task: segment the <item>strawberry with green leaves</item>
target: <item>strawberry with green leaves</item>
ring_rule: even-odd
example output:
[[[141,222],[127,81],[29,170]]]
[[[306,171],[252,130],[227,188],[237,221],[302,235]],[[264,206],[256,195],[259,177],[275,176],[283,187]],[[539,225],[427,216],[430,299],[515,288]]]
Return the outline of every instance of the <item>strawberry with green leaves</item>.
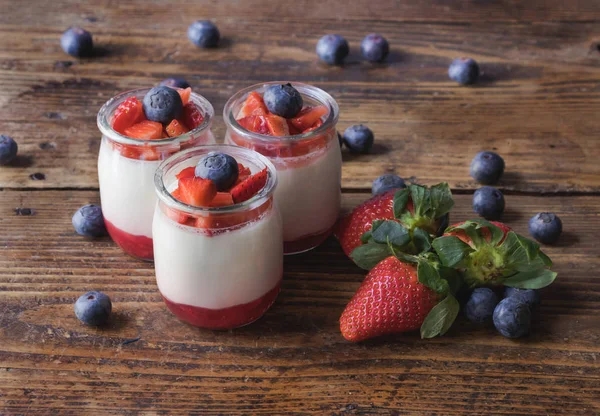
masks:
[[[429,187],[411,184],[405,189],[392,190],[374,197],[357,207],[348,215],[341,220],[336,229],[335,233],[346,255],[351,257],[354,250],[364,245],[375,244],[387,244],[387,237],[398,251],[411,254],[417,254],[430,249],[432,238],[440,234],[448,224],[449,213],[454,204],[449,186],[446,182]]]
[[[551,259],[541,251],[539,245],[531,240],[517,234],[504,224],[495,222],[489,222],[482,219],[476,219],[463,222],[449,227],[443,236],[434,240],[432,245],[444,266],[459,269],[466,284],[472,287],[501,285],[524,289],[539,289],[549,285],[555,280],[557,274],[548,269],[552,264]]]
[[[461,283],[460,278],[454,270],[443,266],[432,252],[416,256],[397,253],[377,263],[371,270],[343,312],[340,319],[340,329],[343,336],[349,341],[356,342],[387,334],[406,332],[420,329],[422,338],[429,338],[444,334],[450,327],[458,314],[460,307],[454,295]],[[355,259],[360,264],[371,265],[371,259],[362,259],[360,252]]]

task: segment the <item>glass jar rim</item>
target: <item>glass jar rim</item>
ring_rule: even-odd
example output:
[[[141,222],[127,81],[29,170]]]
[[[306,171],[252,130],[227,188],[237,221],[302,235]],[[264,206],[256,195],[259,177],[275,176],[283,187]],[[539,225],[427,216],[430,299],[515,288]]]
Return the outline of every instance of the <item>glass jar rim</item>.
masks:
[[[236,134],[250,137],[254,140],[263,141],[267,143],[280,142],[299,142],[312,139],[323,134],[332,127],[336,125],[339,117],[339,106],[333,97],[325,91],[312,85],[299,82],[287,81],[272,81],[252,85],[238,91],[226,102],[223,112],[223,118],[228,128],[232,128]],[[253,132],[241,126],[237,121],[233,113],[233,107],[238,100],[249,93],[268,86],[275,85],[287,84],[289,83],[303,95],[307,96],[320,103],[328,107],[328,113],[327,118],[321,126],[307,133],[283,136],[272,136]]]
[[[189,214],[226,213],[232,213],[254,209],[262,205],[269,198],[273,195],[278,181],[275,166],[264,156],[253,150],[239,146],[223,144],[212,144],[196,146],[177,153],[161,162],[154,174],[154,180],[155,190],[159,199],[169,207]],[[200,207],[187,204],[175,198],[168,190],[164,182],[164,176],[172,169],[184,161],[192,157],[212,152],[219,151],[229,154],[235,158],[235,154],[244,155],[256,160],[267,169],[267,181],[265,185],[256,195],[245,201],[231,205],[219,207]]]
[[[97,115],[97,126],[103,135],[111,140],[122,144],[131,145],[146,145],[157,146],[179,142],[185,142],[195,137],[206,130],[210,128],[214,114],[214,109],[212,105],[206,98],[199,94],[192,92],[190,95],[190,101],[200,107],[203,111],[204,120],[200,125],[186,133],[175,137],[169,138],[150,140],[132,138],[124,135],[113,129],[110,122],[110,118],[118,106],[129,97],[134,96],[144,95],[152,88],[140,88],[121,92],[110,99],[102,106]]]

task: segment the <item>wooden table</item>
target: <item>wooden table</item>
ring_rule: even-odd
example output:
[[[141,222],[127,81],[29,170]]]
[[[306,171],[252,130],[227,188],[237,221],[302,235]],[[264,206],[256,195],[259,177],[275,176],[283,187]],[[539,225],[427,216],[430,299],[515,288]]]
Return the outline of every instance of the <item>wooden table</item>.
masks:
[[[531,414],[600,415],[600,259],[596,237],[600,232],[600,148],[598,116],[600,108],[600,8],[594,0],[350,1],[346,7],[323,1],[88,1],[0,1],[0,134],[9,134],[19,142],[20,158],[11,166],[0,168],[0,414],[285,414]],[[119,91],[149,85],[171,75],[184,76],[213,103],[217,114],[213,131],[223,137],[222,107],[234,92],[253,83],[281,79],[309,82],[330,91],[341,107],[340,129],[361,122],[373,128],[377,143],[371,155],[355,157],[344,152],[343,205],[347,210],[367,198],[373,178],[390,171],[419,183],[449,182],[457,198],[454,221],[472,217],[471,194],[478,186],[468,175],[468,163],[479,149],[497,150],[506,160],[507,171],[500,185],[507,197],[506,222],[524,234],[529,217],[541,210],[555,211],[563,218],[565,233],[558,245],[546,248],[560,276],[544,293],[532,336],[516,341],[503,338],[492,328],[479,328],[461,319],[445,337],[424,341],[415,334],[392,336],[356,345],[346,342],[339,333],[338,317],[365,275],[345,257],[334,239],[308,254],[286,258],[282,292],[273,308],[253,326],[227,332],[202,331],[181,323],[166,310],[157,291],[152,265],[128,257],[108,239],[88,240],[74,234],[70,217],[80,205],[99,202],[96,162],[100,139],[95,120],[100,105]],[[116,318],[108,329],[83,327],[73,315],[73,303],[79,295],[96,288],[112,296]],[[79,61],[62,53],[59,34],[70,25],[80,25],[93,32],[100,56]],[[347,37],[353,53],[342,69],[318,64],[314,51],[318,37],[332,31]],[[196,49],[186,38],[186,27],[196,18],[214,18],[224,37],[221,48],[208,51]],[[448,80],[447,68],[453,57],[468,55],[482,63],[483,81],[474,87],[463,88]],[[359,58],[360,39],[369,32],[380,32],[389,39],[393,50],[386,64],[370,65]]]

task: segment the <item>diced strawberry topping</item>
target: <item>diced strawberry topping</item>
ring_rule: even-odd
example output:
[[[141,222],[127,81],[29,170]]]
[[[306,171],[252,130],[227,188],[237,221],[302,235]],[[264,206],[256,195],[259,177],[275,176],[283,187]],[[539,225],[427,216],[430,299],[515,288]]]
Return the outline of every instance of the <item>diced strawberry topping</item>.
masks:
[[[169,136],[166,130],[164,129],[163,129],[161,137],[162,139],[169,138]]]
[[[307,133],[314,130],[323,125],[323,123],[321,119],[320,119],[311,126],[311,127],[303,131],[302,134]]]
[[[285,118],[272,114],[271,114],[264,116],[270,133],[270,134],[274,136],[287,136],[290,134],[287,122]]]
[[[150,140],[159,139],[162,137],[163,127],[161,123],[146,120],[135,124],[125,129],[123,133],[127,136],[133,138],[146,140]]]
[[[112,126],[114,130],[122,134],[123,134],[126,129],[143,120],[144,118],[143,108],[141,102],[135,97],[129,97],[116,108],[112,120]]]
[[[183,89],[179,89],[177,90],[181,98],[182,102],[184,106],[189,102],[192,90],[189,86],[188,88]]]
[[[183,121],[186,127],[190,130],[194,129],[201,125],[204,120],[204,118],[198,107],[192,102],[190,102],[183,106]]]
[[[195,175],[195,166],[191,166],[186,168],[185,168],[179,172],[176,176],[177,179],[188,178],[194,177]]]
[[[249,176],[251,175],[251,170],[240,163],[238,163],[238,170],[239,174],[238,175],[238,179],[240,178],[245,179]]]
[[[296,128],[292,123],[290,119],[286,119],[286,123],[287,122],[290,135],[297,135],[302,133],[302,131]]]
[[[181,195],[181,200],[187,204],[197,206],[208,206],[215,196],[217,192],[215,183],[210,180],[197,177],[186,177],[179,180],[179,187]]]
[[[210,204],[210,207],[219,207],[233,205],[234,203],[231,193],[227,192],[217,192],[216,196],[213,199]]]
[[[303,132],[311,127],[327,113],[327,108],[323,106],[319,106],[315,107],[306,107],[301,110],[298,115],[291,119],[291,123],[299,130]]]
[[[254,91],[249,94],[244,103],[239,113],[238,114],[238,118],[242,118],[254,115],[267,115],[268,111],[262,97],[259,93]]]
[[[136,146],[138,147],[137,152],[138,154],[137,158],[138,160],[155,161],[160,159],[160,154],[154,147],[147,145],[143,145],[145,146]]]
[[[181,224],[185,224],[189,219],[190,217],[177,210],[169,208],[167,208],[166,211],[167,216],[173,220]],[[171,195],[178,200],[181,200],[181,195],[180,190],[181,189],[177,188],[172,192],[171,191]]]
[[[179,121],[175,119],[174,118],[165,129],[169,137],[176,137],[188,132],[189,130]]]
[[[265,185],[267,181],[268,175],[266,168],[261,171],[249,177],[242,182],[235,186],[231,190],[231,194],[235,203],[239,203],[245,201],[249,199],[261,190]]]
[[[238,123],[244,128],[248,130],[256,133],[268,135],[270,132],[268,127],[264,116],[260,116],[252,115],[238,120]]]

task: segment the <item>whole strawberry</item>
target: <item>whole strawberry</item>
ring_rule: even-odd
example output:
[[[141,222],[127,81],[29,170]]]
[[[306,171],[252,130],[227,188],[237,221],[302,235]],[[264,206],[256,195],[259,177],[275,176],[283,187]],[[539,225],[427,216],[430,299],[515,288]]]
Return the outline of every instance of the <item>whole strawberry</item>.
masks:
[[[466,221],[450,226],[442,237],[435,239],[432,244],[443,266],[459,269],[466,284],[472,287],[500,285],[525,289],[539,289],[552,283],[555,279],[557,274],[548,269],[552,264],[551,260],[540,250],[540,246],[531,240],[517,234],[504,224],[497,222],[490,222],[480,219]]]
[[[341,220],[334,233],[339,240],[345,254],[351,257],[354,250],[366,243],[373,243],[387,244],[389,238],[395,249],[404,253],[415,254],[429,250],[431,246],[431,241],[434,236],[440,235],[448,224],[448,214],[453,206],[451,191],[445,182],[431,187],[427,187],[413,184],[404,189],[391,190],[376,196],[366,201]]]
[[[356,342],[387,334],[411,331],[421,328],[421,337],[428,338],[443,334],[450,328],[459,311],[459,305],[452,293],[461,282],[453,271],[439,266],[436,256],[430,253],[422,257],[400,255],[401,259],[391,255],[373,267],[343,312],[340,319],[340,330],[345,339]]]

